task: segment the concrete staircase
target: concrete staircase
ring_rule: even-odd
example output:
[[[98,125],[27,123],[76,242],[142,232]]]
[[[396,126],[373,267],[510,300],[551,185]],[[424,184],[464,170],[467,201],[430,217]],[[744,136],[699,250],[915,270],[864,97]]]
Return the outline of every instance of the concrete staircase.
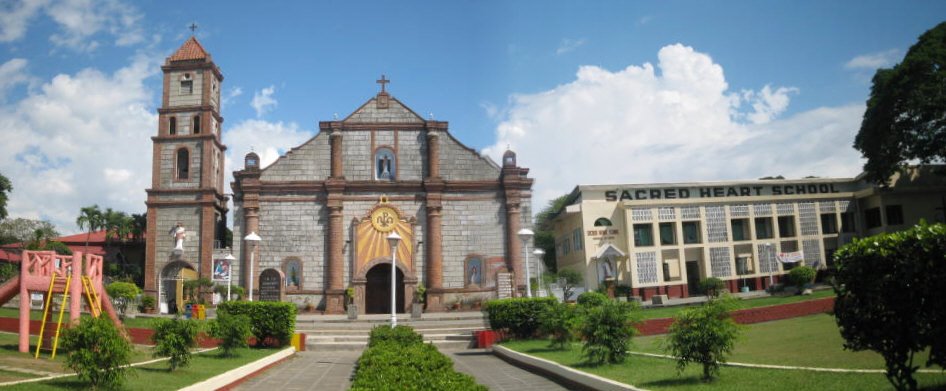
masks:
[[[377,326],[386,326],[390,324],[390,315],[360,315],[357,320],[349,320],[343,315],[301,315],[297,316],[296,331],[307,335],[305,349],[319,351],[360,351],[366,347],[371,329]],[[411,319],[409,314],[398,314],[398,325],[409,326],[422,335],[425,342],[433,343],[440,349],[463,349],[475,346],[474,331],[489,329],[488,322],[482,312],[452,312],[444,313],[424,314],[421,319]]]

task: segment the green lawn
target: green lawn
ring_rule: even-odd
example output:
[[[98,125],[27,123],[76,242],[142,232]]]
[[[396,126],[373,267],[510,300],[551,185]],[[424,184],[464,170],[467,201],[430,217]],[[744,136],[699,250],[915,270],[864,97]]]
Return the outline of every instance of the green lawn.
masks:
[[[741,299],[736,301],[736,309],[742,309],[753,308],[792,303],[825,298],[835,296],[834,291],[830,289],[824,290],[814,291],[812,295],[798,295],[772,296],[749,299]],[[642,310],[642,319],[649,319],[668,318],[672,317],[682,310],[693,305],[686,306],[660,307],[651,307]]]
[[[151,329],[153,320],[156,318],[148,317],[144,317],[140,318],[128,318],[123,322],[126,327]],[[0,308],[0,317],[13,318],[19,318],[19,310],[14,308]],[[30,320],[42,320],[43,312],[39,310],[32,310],[30,314]],[[55,321],[58,317],[58,312],[54,314],[50,313],[50,320]],[[64,323],[69,316],[68,312],[64,314]],[[90,315],[84,312],[81,316],[86,317]]]
[[[709,385],[700,381],[701,367],[692,365],[678,375],[673,360],[632,355],[625,364],[587,367],[582,364],[580,344],[575,344],[569,351],[558,351],[548,348],[547,341],[505,341],[504,346],[529,354],[548,359],[608,378],[649,389],[681,388],[699,390],[746,390],[755,389],[795,391],[805,389],[838,390],[878,390],[891,388],[883,374],[867,374],[829,373],[809,371],[723,367],[719,379]],[[872,352],[852,352],[843,350],[841,337],[831,315],[814,315],[810,316],[745,326],[730,361],[737,362],[780,365],[844,368],[884,369],[882,357]],[[658,345],[663,336],[635,337],[632,350],[663,354]],[[932,374],[916,374],[921,386],[934,389],[946,389],[946,371]],[[922,355],[916,361],[925,360],[926,355]]]

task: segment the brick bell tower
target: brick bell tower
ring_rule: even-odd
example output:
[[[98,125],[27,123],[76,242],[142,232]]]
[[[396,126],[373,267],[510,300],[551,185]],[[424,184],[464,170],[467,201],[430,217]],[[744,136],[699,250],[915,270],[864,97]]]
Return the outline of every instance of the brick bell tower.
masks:
[[[163,93],[159,116],[157,135],[153,137],[152,185],[147,191],[147,227],[145,273],[145,292],[158,298],[159,305],[177,299],[174,285],[178,277],[211,277],[214,248],[223,248],[226,231],[227,198],[224,193],[224,153],[226,147],[221,140],[220,90],[223,79],[222,73],[196,38],[191,36],[177,51],[167,58],[163,67]]]

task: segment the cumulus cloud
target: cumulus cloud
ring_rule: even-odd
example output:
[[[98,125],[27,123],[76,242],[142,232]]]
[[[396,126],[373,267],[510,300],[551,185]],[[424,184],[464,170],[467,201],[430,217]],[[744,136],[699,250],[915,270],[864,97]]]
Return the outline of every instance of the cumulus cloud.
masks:
[[[222,96],[221,109],[223,109],[237,97],[243,94],[242,88],[238,87],[231,87]]]
[[[850,60],[845,65],[845,69],[856,70],[873,70],[894,65],[900,57],[900,51],[897,49],[890,49],[890,50],[856,56]]]
[[[585,44],[586,43],[586,39],[574,39],[564,38],[556,50],[556,55],[561,55],[572,51]]]
[[[722,67],[709,56],[677,43],[659,50],[657,64],[632,65],[614,72],[594,66],[580,66],[575,80],[544,92],[513,96],[496,131],[496,142],[482,152],[498,162],[507,145],[517,152],[520,164],[531,168],[531,174],[536,180],[534,200],[537,206],[544,206],[547,201],[570,191],[578,184],[641,183],[750,179],[768,175],[805,176],[854,176],[862,164],[856,151],[849,147],[858,128],[863,106],[857,105],[813,110],[782,119],[778,117],[788,106],[795,88],[766,86],[759,91],[730,92]]]
[[[0,102],[4,102],[7,92],[16,85],[29,82],[31,79],[26,70],[28,64],[27,60],[20,58],[14,58],[0,65]]]
[[[2,7],[0,7],[0,42],[11,42],[20,39],[25,35],[28,25],[41,9],[49,1],[45,0],[24,0],[7,3]]]
[[[101,32],[108,33],[118,46],[126,46],[144,42],[144,34],[140,22],[143,16],[136,8],[120,0],[65,0],[51,2],[47,0],[15,0],[10,4],[0,8],[0,42],[12,42],[24,37],[29,25],[35,17],[41,13],[51,19],[59,27],[59,31],[51,35],[49,39],[56,47],[83,52],[90,52],[102,45],[95,37]]]
[[[271,86],[255,92],[250,104],[256,112],[257,118],[259,118],[277,106],[278,102],[273,96],[275,92],[275,88],[272,84]]]
[[[0,156],[0,171],[13,182],[14,188],[8,204],[11,216],[49,219],[64,233],[77,231],[74,222],[80,207],[95,203],[131,213],[144,212],[145,188],[150,187],[151,153],[151,136],[155,134],[157,119],[152,104],[154,93],[145,86],[145,80],[158,74],[160,56],[137,55],[124,67],[109,75],[95,69],[86,69],[74,74],[60,74],[38,83],[39,87],[28,91],[25,97],[17,102],[0,106],[0,134],[4,135],[3,152]]]

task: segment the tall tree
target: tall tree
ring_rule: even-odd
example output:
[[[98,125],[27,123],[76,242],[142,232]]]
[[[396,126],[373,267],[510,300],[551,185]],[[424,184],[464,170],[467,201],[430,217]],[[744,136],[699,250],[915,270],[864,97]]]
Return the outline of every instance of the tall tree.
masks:
[[[134,240],[139,241],[142,239],[147,226],[147,213],[141,214],[131,214],[132,226],[131,233]]]
[[[103,214],[98,205],[97,204],[90,206],[80,208],[80,214],[76,221],[77,226],[81,229],[87,229],[87,236],[84,251],[88,252],[88,245],[91,232],[96,231],[104,227],[105,222]]]
[[[4,219],[0,224],[0,245],[14,243],[25,243],[33,240],[38,230],[43,238],[54,238],[60,235],[53,224],[47,221],[27,219],[23,218]]]
[[[917,43],[910,48],[902,62],[891,68],[878,69],[873,78],[873,84],[859,133],[855,139],[854,146],[867,160],[864,169],[868,179],[878,183],[886,183],[890,176],[909,161],[919,161],[925,163],[946,161],[946,87],[946,30],[946,21],[922,34]]]
[[[564,207],[569,194],[565,194],[549,201],[547,205],[536,215],[535,234],[534,240],[536,248],[541,248],[545,253],[543,256],[543,262],[546,266],[546,270],[556,271],[557,269],[555,261],[556,257],[555,250],[555,240],[552,219]]]
[[[8,199],[8,195],[12,190],[12,184],[10,180],[1,174],[0,175],[0,220],[5,219],[8,215],[7,211],[6,206]]]

